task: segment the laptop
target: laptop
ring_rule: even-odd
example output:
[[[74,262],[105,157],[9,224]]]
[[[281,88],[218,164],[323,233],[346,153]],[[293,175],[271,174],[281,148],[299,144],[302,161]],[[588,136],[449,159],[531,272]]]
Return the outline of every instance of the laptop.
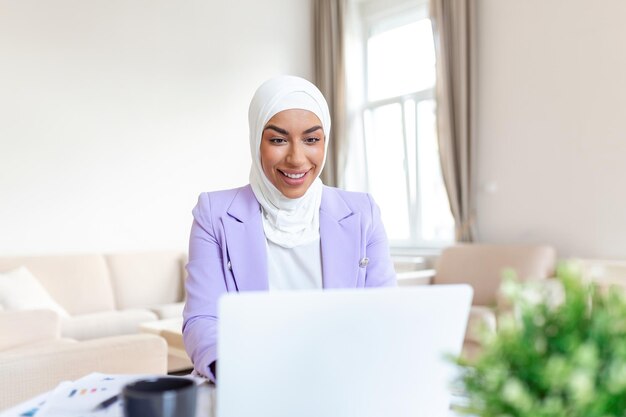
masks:
[[[217,384],[217,417],[438,417],[450,415],[450,386],[456,368],[444,355],[458,355],[461,350],[472,298],[472,288],[467,285],[433,285],[414,287],[312,291],[240,293],[224,295],[220,302]]]

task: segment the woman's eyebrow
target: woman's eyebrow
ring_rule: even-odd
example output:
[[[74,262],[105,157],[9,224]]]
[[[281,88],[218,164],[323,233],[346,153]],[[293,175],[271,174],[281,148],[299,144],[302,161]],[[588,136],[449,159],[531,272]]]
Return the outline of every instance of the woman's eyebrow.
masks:
[[[284,135],[288,135],[289,134],[287,130],[280,128],[274,125],[268,125],[263,129],[265,130],[270,129],[275,131],[279,133]]]
[[[304,131],[303,134],[308,134],[314,132],[314,131],[322,129],[322,126],[318,125],[316,125]]]

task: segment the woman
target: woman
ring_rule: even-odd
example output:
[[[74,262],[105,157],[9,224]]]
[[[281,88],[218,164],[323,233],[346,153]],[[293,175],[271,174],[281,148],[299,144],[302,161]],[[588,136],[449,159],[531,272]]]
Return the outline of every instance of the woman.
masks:
[[[368,194],[348,192],[324,186],[318,177],[324,165],[330,129],[330,117],[326,101],[318,89],[306,80],[291,76],[282,76],[265,81],[256,92],[249,107],[250,146],[252,159],[249,185],[240,188],[201,194],[193,212],[194,220],[191,231],[183,331],[185,347],[193,361],[196,372],[214,380],[217,355],[217,300],[224,293],[234,291],[253,291],[391,286],[397,283],[379,210]]]

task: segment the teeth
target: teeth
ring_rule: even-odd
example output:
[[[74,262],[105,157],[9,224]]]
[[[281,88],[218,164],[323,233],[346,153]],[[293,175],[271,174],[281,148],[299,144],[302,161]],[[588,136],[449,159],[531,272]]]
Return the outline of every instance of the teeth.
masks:
[[[298,179],[303,177],[306,173],[296,174],[291,174],[284,172],[283,173],[284,175],[292,179]]]

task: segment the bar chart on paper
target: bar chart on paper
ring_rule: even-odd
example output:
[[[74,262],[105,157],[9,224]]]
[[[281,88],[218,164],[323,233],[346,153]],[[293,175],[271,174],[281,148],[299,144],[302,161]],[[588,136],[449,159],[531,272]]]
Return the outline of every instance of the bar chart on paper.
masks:
[[[121,401],[112,402],[111,406],[98,408],[98,405],[116,396],[121,390],[124,385],[135,380],[147,377],[150,375],[108,375],[97,373],[93,373],[74,381],[67,381],[60,384],[53,390],[32,399],[0,414],[0,417],[70,417],[74,416],[87,417],[105,417],[122,416]]]

